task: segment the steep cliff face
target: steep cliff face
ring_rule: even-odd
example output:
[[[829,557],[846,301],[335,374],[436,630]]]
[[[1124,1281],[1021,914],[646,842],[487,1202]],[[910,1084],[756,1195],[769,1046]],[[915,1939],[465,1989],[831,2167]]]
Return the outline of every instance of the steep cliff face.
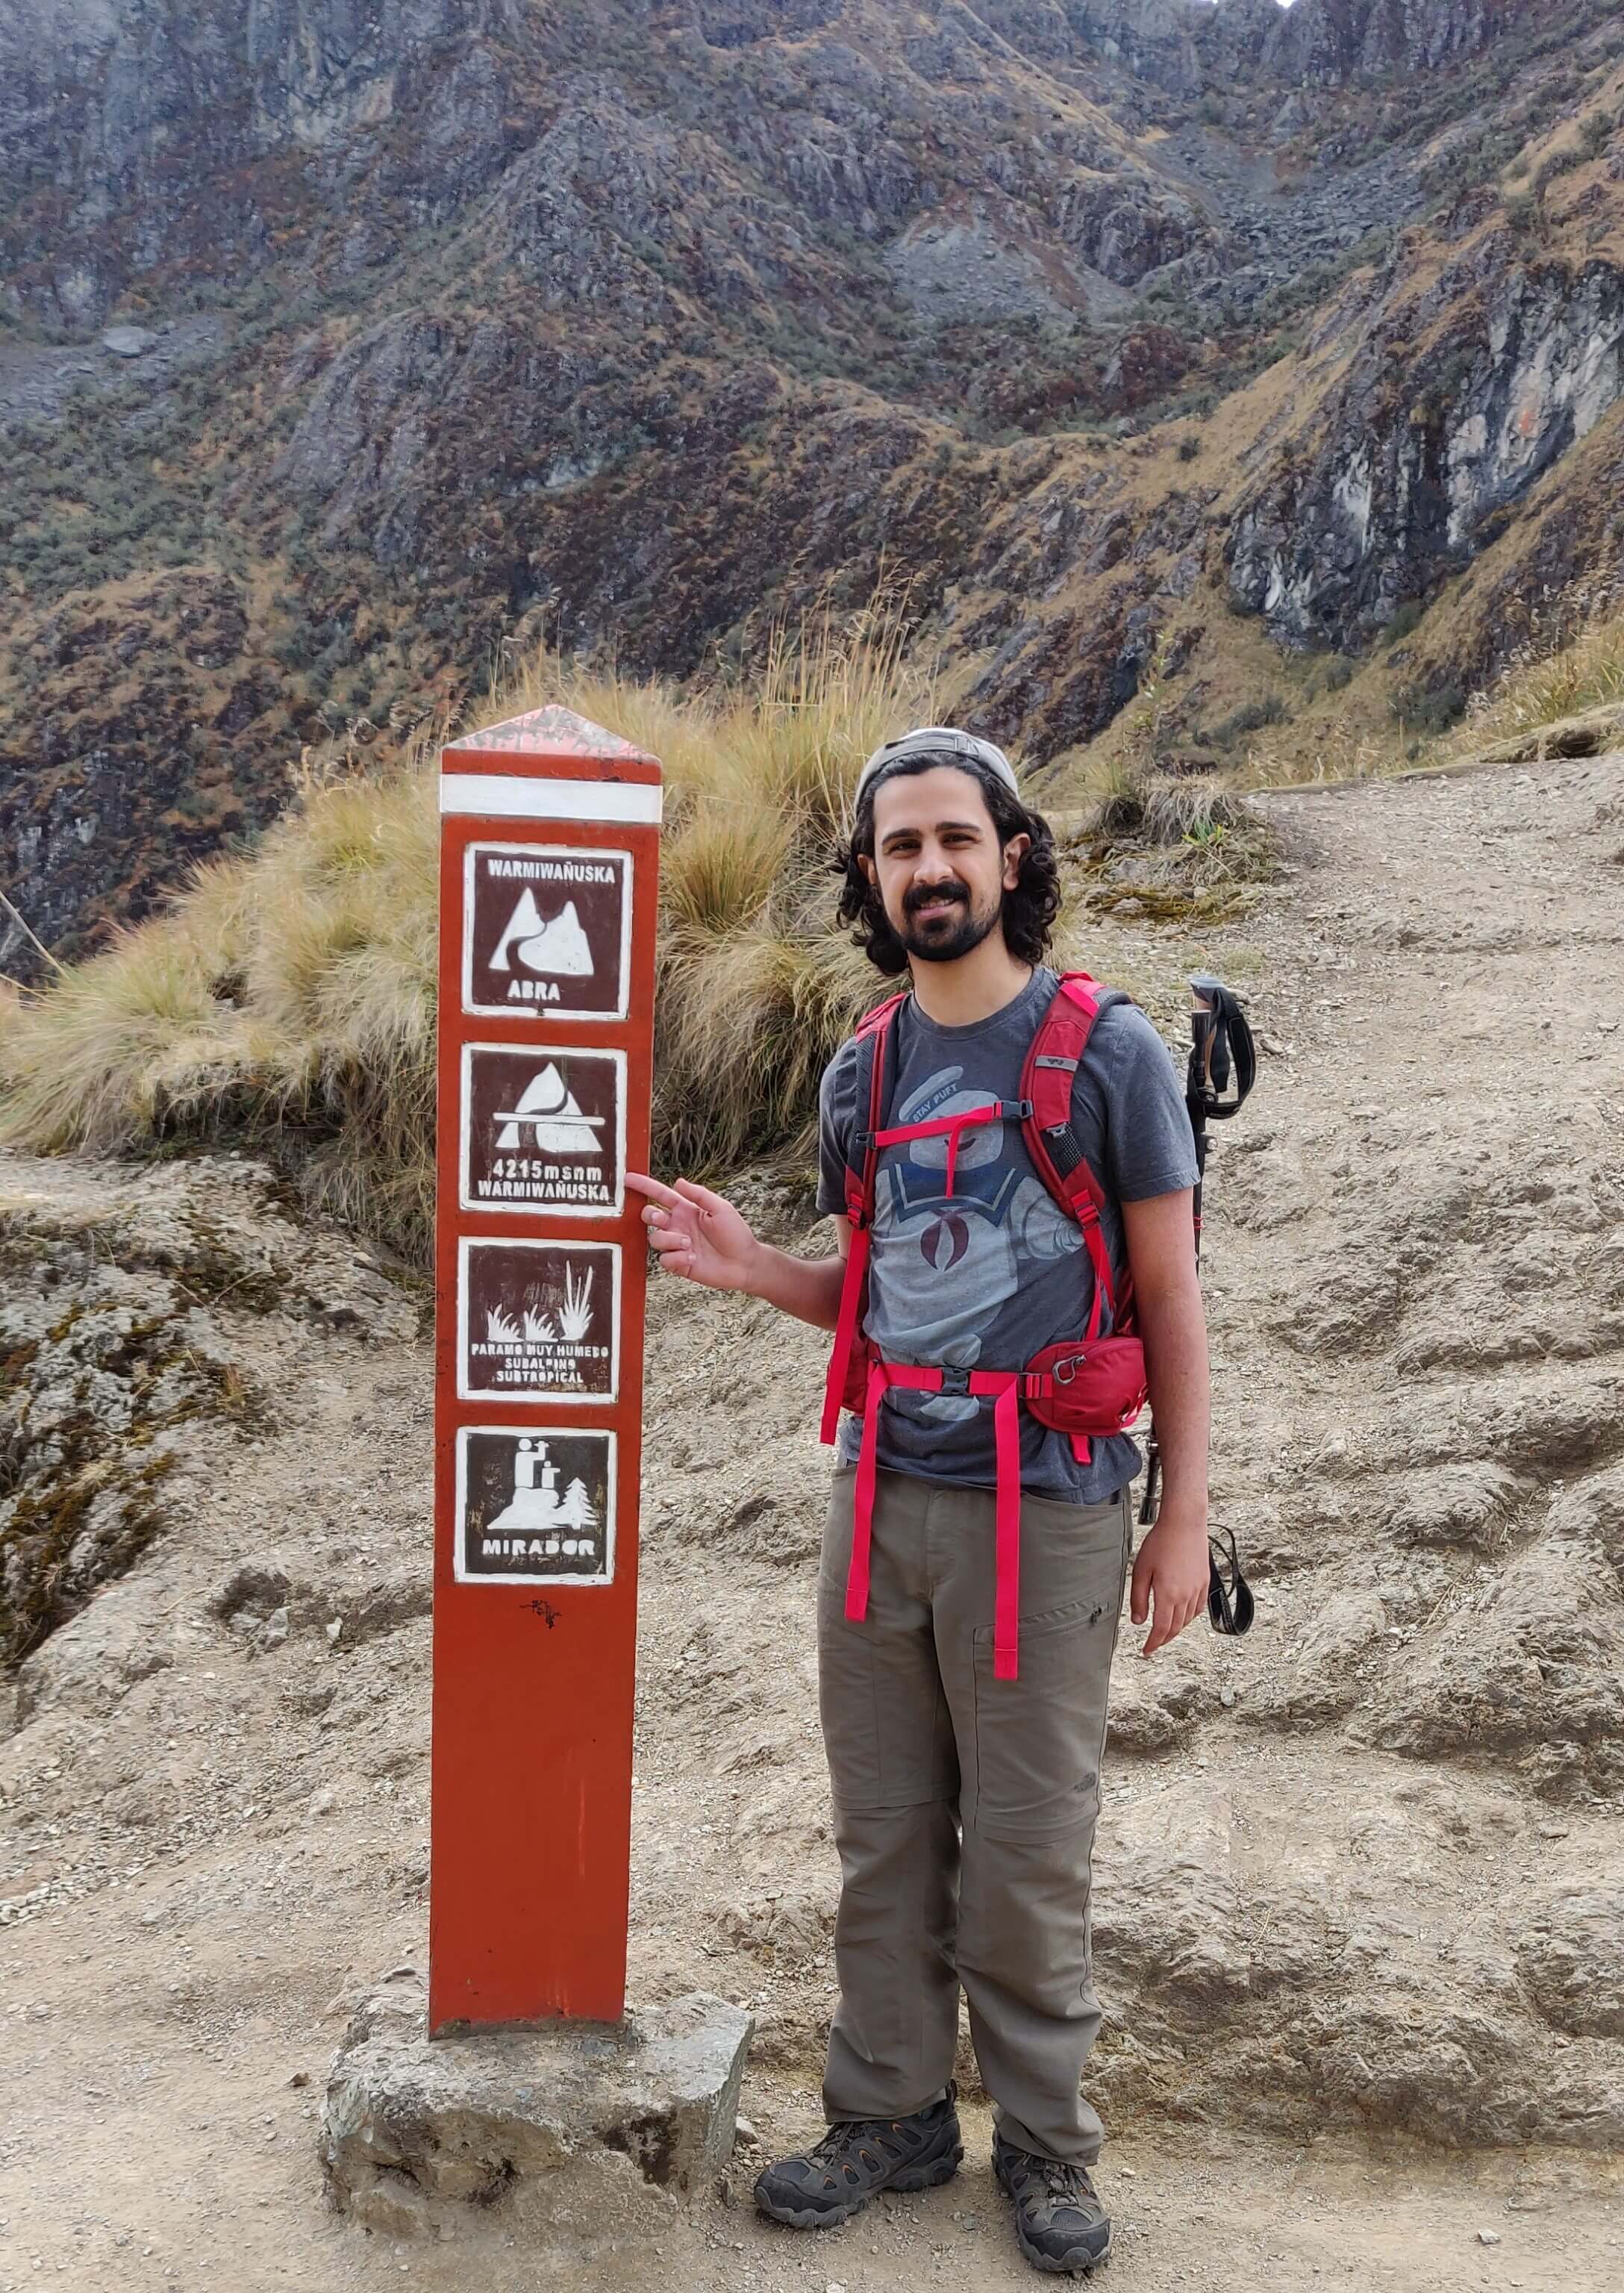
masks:
[[[1276,471],[1235,517],[1225,552],[1234,594],[1288,641],[1352,648],[1387,622],[1403,603],[1426,596],[1442,574],[1469,563],[1496,516],[1515,502],[1604,417],[1624,393],[1624,273],[1615,263],[1522,264],[1507,232],[1492,233],[1419,296],[1398,282],[1378,312],[1322,419],[1311,457]]]
[[[1359,77],[1415,70],[1432,72],[1478,55],[1512,29],[1521,12],[1515,0],[1296,0],[1271,28],[1263,52],[1269,70],[1283,78],[1343,86]]]
[[[1572,458],[1607,440],[1619,393],[1624,166],[1607,134],[1624,112],[1624,20],[1604,0],[960,0],[915,11],[873,0],[0,0],[0,425],[16,425],[0,477],[8,614],[0,649],[0,878],[38,929],[68,950],[275,806],[289,755],[364,716],[373,728],[457,694],[526,614],[570,644],[612,643],[628,668],[684,675],[747,615],[795,610],[828,583],[855,604],[885,564],[907,564],[927,633],[976,660],[973,705],[1039,765],[1109,725],[1168,635],[1199,693],[1253,612],[1274,645],[1362,647],[1394,612],[1490,551],[1496,596],[1592,570],[1615,546],[1588,497],[1565,523],[1549,506]],[[1461,642],[1480,668],[1495,641],[1477,620]],[[8,923],[0,968],[28,960]]]
[[[85,328],[101,323],[120,293],[175,264],[222,287],[241,284],[241,266],[272,267],[280,246],[330,231],[330,207],[407,202],[407,221],[420,223],[489,182],[507,157],[513,85],[498,39],[529,13],[520,0],[255,0],[245,10],[219,0],[46,0],[44,22],[33,0],[0,0],[0,243],[9,257],[0,310]]]

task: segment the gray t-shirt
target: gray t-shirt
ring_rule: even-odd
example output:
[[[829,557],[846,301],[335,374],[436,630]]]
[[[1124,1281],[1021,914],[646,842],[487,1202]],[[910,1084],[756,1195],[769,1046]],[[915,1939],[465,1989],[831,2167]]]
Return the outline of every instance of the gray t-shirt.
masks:
[[[1002,1121],[960,1132],[952,1196],[944,1194],[947,1138],[925,1138],[882,1149],[878,1159],[866,1329],[884,1358],[897,1362],[1018,1369],[1043,1347],[1084,1332],[1092,1302],[1094,1275],[1079,1227],[1055,1203],[1034,1169],[1018,1123]],[[1118,1004],[1098,1017],[1073,1084],[1072,1121],[1076,1138],[1107,1195],[1103,1222],[1119,1293],[1127,1263],[1119,1203],[1194,1186],[1194,1146],[1182,1088],[1159,1034],[1136,1006]],[[1041,966],[1013,1001],[986,1019],[958,1027],[936,1025],[909,995],[893,1021],[885,1128],[933,1120],[1019,1096],[1022,1073],[1036,1027],[1056,986],[1056,973]],[[876,1449],[878,1465],[930,1480],[992,1487],[997,1485],[991,1399],[890,1390],[881,1409]],[[1095,1438],[1089,1464],[1078,1462],[1069,1436],[1046,1430],[1023,1408],[1020,1414],[1023,1490],[1079,1503],[1108,1499],[1140,1470],[1140,1450],[1129,1436]],[[849,1040],[826,1068],[820,1087],[819,1209],[844,1212],[846,1147],[857,1122],[858,1046]],[[856,1459],[860,1422],[849,1413],[842,1418],[837,1456],[844,1464]]]

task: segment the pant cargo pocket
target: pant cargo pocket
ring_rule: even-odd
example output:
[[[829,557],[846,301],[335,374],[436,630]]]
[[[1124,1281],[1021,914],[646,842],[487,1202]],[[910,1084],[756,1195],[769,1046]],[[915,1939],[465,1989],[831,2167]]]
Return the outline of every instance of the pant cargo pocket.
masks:
[[[994,1677],[993,1630],[981,1627],[974,1633],[974,1788],[964,1808],[965,1824],[989,1838],[1016,1842],[1050,1837],[1095,1819],[1099,1805],[1099,1762],[1117,1618],[1105,1587],[1100,1596],[1020,1621],[1019,1676],[1012,1681]]]

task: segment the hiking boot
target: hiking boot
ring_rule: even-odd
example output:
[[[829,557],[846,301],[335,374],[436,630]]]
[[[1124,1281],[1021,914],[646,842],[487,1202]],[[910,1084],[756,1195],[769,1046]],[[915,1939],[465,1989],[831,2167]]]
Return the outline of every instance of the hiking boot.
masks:
[[[1111,2250],[1111,2224],[1086,2168],[1019,2149],[995,2134],[993,2158],[996,2178],[1013,2201],[1018,2241],[1026,2258],[1040,2271],[1083,2273],[1108,2257]]]
[[[893,2120],[836,2121],[810,2150],[772,2163],[764,2169],[755,2185],[755,2204],[772,2219],[803,2229],[832,2226],[852,2216],[880,2191],[917,2192],[949,2181],[963,2159],[963,2149],[956,2108],[957,2087],[950,2083],[946,2094],[923,2110]]]

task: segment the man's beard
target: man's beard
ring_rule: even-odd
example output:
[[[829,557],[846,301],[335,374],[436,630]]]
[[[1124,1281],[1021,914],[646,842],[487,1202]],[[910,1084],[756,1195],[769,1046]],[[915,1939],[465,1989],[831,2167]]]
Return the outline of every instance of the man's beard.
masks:
[[[902,924],[898,935],[910,960],[934,962],[955,961],[968,954],[986,938],[1001,920],[1002,898],[991,903],[982,915],[975,914],[968,894],[961,887],[909,895],[904,899]],[[919,905],[943,898],[962,903],[957,917],[941,919],[920,929],[910,925],[910,901]]]

